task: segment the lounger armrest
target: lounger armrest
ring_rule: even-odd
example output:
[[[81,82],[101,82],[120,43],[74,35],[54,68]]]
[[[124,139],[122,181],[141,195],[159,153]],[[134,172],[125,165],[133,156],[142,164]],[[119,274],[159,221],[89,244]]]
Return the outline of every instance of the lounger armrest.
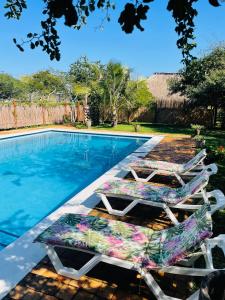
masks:
[[[206,171],[209,176],[212,175],[216,174],[218,170],[218,168],[216,164],[214,163],[207,165],[204,166],[203,171],[203,172]]]
[[[207,197],[208,198],[212,197],[216,199],[216,204],[212,204],[211,207],[211,214],[212,214],[218,210],[225,208],[225,196],[221,190],[214,190],[210,192],[208,192],[206,193]]]
[[[186,299],[189,300],[199,300],[199,295],[200,291],[198,290],[188,298]]]
[[[216,246],[219,247],[223,252],[225,256],[225,234],[222,234],[214,238],[208,239],[207,238],[201,246],[201,247],[203,251],[206,264],[206,267],[210,270],[217,270],[214,268],[212,252],[213,247],[214,249]]]
[[[221,248],[221,249],[223,252],[225,256],[225,234],[220,234],[219,236],[209,239],[208,239],[205,241],[207,249],[211,251],[211,250],[217,246],[217,247]]]

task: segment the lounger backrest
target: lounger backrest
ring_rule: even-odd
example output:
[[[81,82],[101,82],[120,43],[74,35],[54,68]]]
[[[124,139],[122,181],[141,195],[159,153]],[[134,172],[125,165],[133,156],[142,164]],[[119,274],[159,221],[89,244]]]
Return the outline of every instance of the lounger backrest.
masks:
[[[161,261],[157,263],[163,266],[168,266],[173,265],[191,254],[197,249],[198,249],[205,239],[210,237],[212,234],[212,223],[211,214],[209,213],[210,205],[205,204],[197,211],[186,220],[179,224],[164,231],[162,236],[160,260]]]
[[[184,198],[190,197],[190,196],[195,194],[206,187],[208,183],[210,175],[216,174],[218,169],[216,165],[217,164],[212,164],[210,165],[209,165],[202,171],[186,184],[182,187],[180,189],[182,190],[182,194]]]
[[[188,172],[189,171],[195,167],[201,162],[202,162],[207,155],[206,150],[207,149],[204,149],[202,150],[194,157],[185,164],[184,165],[183,170],[184,172]]]

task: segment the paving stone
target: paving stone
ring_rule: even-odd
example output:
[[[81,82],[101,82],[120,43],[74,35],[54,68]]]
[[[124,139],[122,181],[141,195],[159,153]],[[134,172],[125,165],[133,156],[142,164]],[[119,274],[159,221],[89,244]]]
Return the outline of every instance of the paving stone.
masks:
[[[49,268],[41,267],[43,268],[34,269],[32,270],[32,274],[34,274],[42,276],[49,278],[55,279],[59,277],[59,275],[55,272],[48,269]]]
[[[113,284],[112,285],[110,284],[105,284],[104,286],[99,288],[98,290],[97,288],[96,295],[105,299],[111,300],[112,299],[114,294],[117,289],[117,285]]]
[[[31,289],[27,289],[27,292],[22,299],[25,300],[40,300],[42,298],[43,294],[38,292]]]
[[[9,297],[12,299],[18,299],[33,300],[37,300],[41,299],[42,295],[42,294],[34,290],[24,286],[18,285],[9,293]]]
[[[80,289],[82,290],[79,290],[77,294],[74,298],[73,300],[93,300],[95,297],[95,295],[87,292],[87,291]]]
[[[62,300],[70,300],[77,294],[78,290],[77,288],[67,285],[66,286],[65,284],[61,286],[60,289],[56,295],[56,298]]]
[[[58,291],[62,284],[60,281],[49,278],[48,278],[30,273],[30,274],[27,275],[22,282],[23,282],[23,284],[39,292],[41,292],[45,294],[54,296]]]
[[[43,295],[41,299],[42,300],[58,300],[56,297],[48,295]]]

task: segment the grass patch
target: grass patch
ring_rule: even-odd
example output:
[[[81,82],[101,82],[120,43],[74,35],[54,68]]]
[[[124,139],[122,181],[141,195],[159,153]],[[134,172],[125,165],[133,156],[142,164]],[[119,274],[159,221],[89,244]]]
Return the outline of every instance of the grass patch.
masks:
[[[193,131],[192,129],[183,127],[165,125],[163,124],[156,124],[146,123],[134,122],[130,124],[119,124],[115,127],[111,127],[111,125],[109,124],[99,125],[97,126],[93,126],[92,129],[103,130],[118,131],[131,132],[135,132],[134,125],[136,124],[140,125],[140,129],[139,133],[156,134],[162,134],[166,135],[170,134],[177,135],[190,135]]]
[[[223,191],[224,194],[225,192],[225,160],[220,160],[222,159],[214,158],[216,159],[212,161],[217,164],[218,168],[218,173],[211,178],[210,181],[210,189],[219,189]],[[225,131],[219,131],[221,132],[214,131],[210,131],[204,135],[206,142],[206,148],[209,149],[216,149],[221,146],[225,146]]]

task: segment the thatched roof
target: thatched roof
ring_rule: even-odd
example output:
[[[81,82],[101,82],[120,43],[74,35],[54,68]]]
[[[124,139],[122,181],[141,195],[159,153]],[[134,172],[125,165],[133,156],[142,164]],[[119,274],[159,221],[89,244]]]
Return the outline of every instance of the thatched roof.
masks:
[[[179,75],[176,73],[155,73],[147,79],[147,83],[150,90],[154,97],[156,102],[159,104],[161,103],[163,106],[167,106],[170,107],[172,103],[172,106],[180,105],[184,103],[185,99],[184,97],[178,94],[170,94],[170,92],[168,88],[168,81],[173,78],[177,77]]]

